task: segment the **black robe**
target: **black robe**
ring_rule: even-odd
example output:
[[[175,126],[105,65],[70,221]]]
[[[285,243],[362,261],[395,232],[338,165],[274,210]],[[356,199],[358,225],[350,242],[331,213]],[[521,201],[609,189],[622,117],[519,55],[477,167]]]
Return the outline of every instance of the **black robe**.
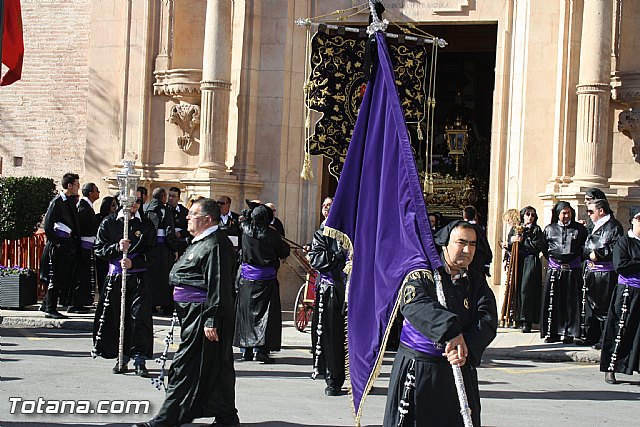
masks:
[[[314,364],[319,374],[324,375],[327,386],[336,389],[341,388],[345,380],[345,328],[346,314],[344,310],[345,284],[342,271],[346,263],[346,259],[344,251],[340,249],[336,240],[323,234],[324,224],[314,234],[311,249],[308,254],[310,265],[320,273],[316,282],[316,301],[312,319],[312,344]],[[330,276],[333,281],[332,284],[322,278],[322,275]],[[321,324],[320,334],[317,330]]]
[[[556,340],[562,336],[569,337],[579,337],[580,331],[580,310],[581,292],[583,281],[581,266],[579,264],[577,268],[555,269],[549,267],[546,275],[540,321],[540,333],[542,338],[549,336],[551,340]],[[547,258],[552,258],[562,264],[566,264],[577,259],[579,263],[587,236],[586,227],[572,220],[567,226],[562,226],[556,222],[549,224],[544,231],[545,243],[546,247],[544,253]]]
[[[99,220],[91,204],[86,199],[80,199],[77,205],[79,225],[80,248],[78,257],[76,286],[72,295],[72,306],[91,306],[94,301],[95,292],[97,283],[96,278],[96,269],[95,256],[93,250],[93,244],[87,241],[83,242],[81,238],[86,238],[95,239],[99,225]],[[90,244],[91,248],[83,247]]]
[[[48,285],[47,292],[44,299],[44,307],[47,312],[57,311],[58,301],[63,307],[71,304],[71,294],[74,287],[76,264],[79,245],[79,232],[78,212],[76,206],[77,199],[59,194],[50,203],[44,218],[43,226],[47,241],[42,255],[40,269],[40,280]],[[60,222],[72,230],[71,237],[60,237],[54,229],[54,224]]]
[[[192,237],[187,228],[188,226],[188,221],[187,219],[188,211],[185,206],[181,204],[177,204],[176,208],[171,208],[168,204],[167,207],[172,210],[173,216],[176,235],[176,249],[179,255],[182,255],[186,249],[188,243],[192,238]],[[178,232],[181,235],[178,238]]]
[[[470,269],[467,277],[459,279],[454,286],[450,277],[441,267],[440,272],[448,309],[438,302],[435,284],[427,279],[409,280],[402,291],[400,311],[407,321],[419,332],[435,343],[443,344],[462,333],[469,351],[466,364],[461,368],[474,426],[480,427],[480,399],[476,367],[480,365],[482,354],[496,335],[498,318],[495,298],[482,273]],[[410,348],[401,343],[394,361],[388,390],[384,422],[384,427],[397,427],[400,415],[398,407],[402,398],[407,374],[411,361],[415,361],[415,388],[411,394],[408,413],[405,417],[404,427],[447,427],[464,426],[451,366],[445,357],[436,357]]]
[[[617,284],[614,289],[611,303],[608,313],[602,339],[602,346],[600,368],[602,372],[611,371],[630,375],[634,372],[640,372],[640,288],[621,284]],[[613,262],[617,273],[627,276],[640,274],[640,240],[623,234],[617,241],[613,248]],[[622,312],[623,302],[626,298],[626,311],[624,326],[621,331],[619,327]],[[616,354],[616,360],[611,369],[611,361],[614,350]],[[620,332],[620,343],[616,350],[616,340]],[[628,296],[624,298],[627,291]]]
[[[168,425],[179,425],[189,423],[195,418],[216,417],[216,421],[230,423],[237,422],[237,411],[235,407],[235,375],[232,344],[234,326],[233,275],[235,260],[235,251],[226,233],[220,229],[187,247],[184,254],[171,269],[170,280],[172,286],[189,286],[206,292],[206,302],[176,302],[176,309],[181,326],[181,341],[170,367],[166,398],[155,420]],[[216,327],[219,341],[211,341],[204,335],[204,327]]]
[[[539,318],[541,307],[542,283],[542,265],[540,259],[540,253],[544,250],[545,246],[544,237],[541,229],[538,225],[534,224],[530,227],[523,228],[522,239],[518,246],[518,259],[515,298],[515,318],[518,322],[539,323]],[[508,240],[507,257],[510,257],[513,248],[513,244],[511,239],[515,234],[514,227],[509,231]]]
[[[281,347],[282,324],[279,285],[277,279],[267,280],[251,280],[239,276],[237,290],[236,313],[236,321],[234,345],[243,348],[261,347],[262,351],[279,351]],[[279,233],[274,228],[267,228],[265,238],[254,237],[253,225],[248,219],[242,222],[242,243],[241,262],[259,267],[279,267],[280,259],[285,258],[290,254],[290,246],[282,240]]]
[[[154,248],[155,252],[153,264],[149,267],[149,279],[151,283],[152,295],[152,306],[173,307],[172,291],[169,285],[169,273],[175,259],[174,253],[177,252],[175,233],[174,217],[170,208],[161,204],[161,200],[153,199],[146,207],[145,213],[148,218],[154,225],[158,236],[164,233],[164,242],[159,238],[158,245]]]
[[[146,271],[134,273],[128,272],[127,276],[125,302],[125,337],[124,354],[129,357],[140,355],[150,359],[153,354],[153,328],[151,310],[151,291]],[[118,357],[122,273],[107,275],[95,314],[93,336],[97,354],[108,359]],[[129,254],[132,264],[131,269],[148,269],[152,264],[156,238],[155,228],[152,222],[142,217],[130,219],[128,237],[131,243]],[[122,258],[122,253],[119,249],[119,241],[123,238],[124,218],[117,219],[117,213],[109,215],[100,225],[94,247],[96,256],[111,263],[118,263]],[[104,311],[104,323],[101,329],[100,339],[96,344],[96,337]],[[109,304],[105,308],[105,300],[108,296]]]
[[[587,228],[589,235],[584,247],[583,257],[586,261],[584,268],[584,284],[582,304],[583,316],[581,311],[581,337],[587,345],[599,342],[606,322],[606,316],[610,305],[612,293],[618,279],[616,271],[591,271],[589,267],[591,260],[590,255],[593,250],[597,258],[596,262],[611,262],[613,258],[613,247],[618,238],[624,233],[621,224],[612,216],[609,220],[594,232],[594,222],[590,223]]]

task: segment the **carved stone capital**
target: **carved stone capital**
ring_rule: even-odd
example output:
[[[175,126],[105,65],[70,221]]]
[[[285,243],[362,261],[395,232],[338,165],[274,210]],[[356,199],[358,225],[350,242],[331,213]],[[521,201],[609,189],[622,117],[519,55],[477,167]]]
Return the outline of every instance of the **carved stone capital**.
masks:
[[[640,73],[634,72],[618,72],[611,78],[612,94],[612,99],[628,106],[632,108],[640,105]]]
[[[223,80],[208,80],[206,81],[201,81],[200,84],[201,90],[221,90],[230,91],[231,87],[231,83]]]
[[[640,111],[630,110],[625,110],[620,113],[618,120],[618,130],[633,141],[632,152],[635,162],[640,163]]]
[[[591,83],[589,84],[578,84],[576,87],[576,92],[578,95],[589,94],[600,94],[609,93],[611,89],[611,85],[604,83]]]
[[[154,71],[155,78],[154,89],[154,95],[166,95],[175,98],[199,98],[200,94],[200,83],[202,76],[202,70],[198,69],[174,69],[170,70]]]
[[[178,126],[182,130],[183,134],[177,138],[177,144],[181,150],[187,153],[190,153],[193,143],[193,133],[200,123],[200,108],[198,105],[188,104],[182,104],[174,105],[171,109],[167,121]]]

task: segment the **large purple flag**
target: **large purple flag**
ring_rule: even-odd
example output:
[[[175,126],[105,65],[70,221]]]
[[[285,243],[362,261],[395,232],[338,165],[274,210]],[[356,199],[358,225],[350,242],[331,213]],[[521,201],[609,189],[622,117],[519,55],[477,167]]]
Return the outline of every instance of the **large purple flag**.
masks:
[[[337,238],[352,251],[351,270],[347,291],[348,311],[347,331],[349,376],[357,426],[361,418],[363,401],[379,372],[391,322],[399,307],[399,290],[403,282],[411,275],[428,272],[441,265],[434,245],[425,204],[412,152],[408,133],[395,83],[392,66],[384,35],[376,32],[377,62],[367,86],[336,193],[325,228],[325,233]]]

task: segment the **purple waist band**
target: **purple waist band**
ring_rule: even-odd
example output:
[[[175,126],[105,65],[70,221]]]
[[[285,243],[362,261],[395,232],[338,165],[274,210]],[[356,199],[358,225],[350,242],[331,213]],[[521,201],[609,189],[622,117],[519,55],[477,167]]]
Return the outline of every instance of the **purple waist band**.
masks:
[[[109,268],[108,275],[122,274],[122,267],[120,263],[121,259],[109,262]],[[138,273],[147,271],[147,268],[132,268],[127,270],[128,273]],[[127,255],[130,260],[134,258],[139,254],[136,253],[132,254]]]
[[[634,287],[635,288],[640,288],[640,274],[629,275],[625,276],[626,275],[619,274],[618,279],[618,283]]]
[[[261,267],[243,263],[241,266],[241,277],[245,279],[252,280],[274,280],[277,276],[277,271],[275,267]]]
[[[436,344],[434,343],[418,331],[405,319],[403,325],[400,340],[402,344],[414,350],[436,357],[444,357],[443,354],[444,349],[440,349],[436,348]]]
[[[599,262],[587,261],[586,266],[587,270],[595,272],[610,272],[615,270],[614,266],[612,261],[607,261]]]
[[[58,229],[56,229],[55,232],[56,235],[61,238],[71,238],[71,234],[68,233],[62,230]]]
[[[559,261],[553,258],[549,258],[549,260],[548,264],[549,268],[563,270],[570,270],[580,268],[580,258],[575,258],[570,261],[567,263],[562,263]]]
[[[157,236],[157,243],[160,244],[164,244],[166,241],[165,236]]]
[[[173,294],[174,300],[175,302],[192,303],[202,303],[206,302],[207,298],[207,291],[190,286],[184,285],[186,286],[175,286]]]
[[[93,243],[88,241],[82,240],[80,240],[80,247],[83,249],[88,250],[92,250],[93,248]]]
[[[319,278],[321,283],[324,283],[333,286],[335,283],[332,275],[321,273],[320,272]]]

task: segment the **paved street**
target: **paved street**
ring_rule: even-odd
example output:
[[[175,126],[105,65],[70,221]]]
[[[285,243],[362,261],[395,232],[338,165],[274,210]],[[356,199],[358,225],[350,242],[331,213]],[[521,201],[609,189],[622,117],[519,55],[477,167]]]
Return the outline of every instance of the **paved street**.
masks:
[[[162,402],[163,393],[155,390],[148,379],[139,378],[132,374],[122,375],[110,374],[114,361],[90,358],[91,341],[89,332],[78,330],[39,328],[1,327],[0,332],[2,385],[0,389],[0,411],[3,426],[48,425],[64,424],[81,425],[111,424],[120,425],[150,419]],[[533,426],[550,424],[554,426],[626,426],[636,415],[640,391],[638,376],[622,378],[633,382],[613,386],[605,384],[596,364],[562,363],[507,359],[499,348],[489,348],[479,373],[483,406],[483,425],[488,426]],[[295,331],[288,321],[283,334],[284,350],[276,355],[277,364],[263,365],[256,362],[237,362],[237,406],[244,426],[353,426],[349,396],[327,397],[323,395],[324,384],[322,380],[313,381],[309,378],[311,359],[307,345],[309,335]],[[150,400],[149,414],[85,415],[9,414],[11,396],[36,401],[40,397],[46,400],[81,399],[95,403],[101,400]],[[389,372],[392,360],[388,358],[374,392],[366,401],[363,426],[378,426],[382,419]],[[167,319],[156,319],[156,353],[161,352],[168,325]],[[508,340],[509,334],[521,340],[523,334],[502,331],[497,342]],[[157,365],[151,361],[148,365],[157,374]],[[201,419],[196,425],[205,425],[211,419]]]

